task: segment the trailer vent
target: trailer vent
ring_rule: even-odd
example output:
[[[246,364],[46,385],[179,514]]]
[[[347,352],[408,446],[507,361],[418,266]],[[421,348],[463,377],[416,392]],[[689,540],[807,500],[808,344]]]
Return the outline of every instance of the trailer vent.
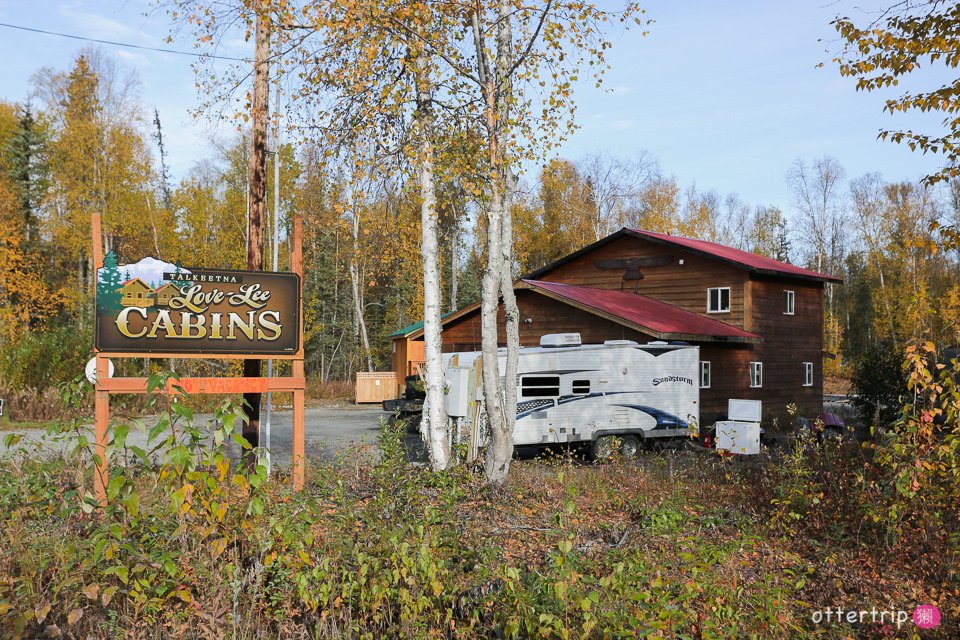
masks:
[[[620,345],[629,346],[638,346],[638,342],[632,340],[620,339],[615,340],[607,340],[602,344],[609,346],[616,346]]]
[[[564,347],[581,346],[581,335],[578,333],[561,333],[559,334],[546,334],[541,337],[540,342],[540,347]]]

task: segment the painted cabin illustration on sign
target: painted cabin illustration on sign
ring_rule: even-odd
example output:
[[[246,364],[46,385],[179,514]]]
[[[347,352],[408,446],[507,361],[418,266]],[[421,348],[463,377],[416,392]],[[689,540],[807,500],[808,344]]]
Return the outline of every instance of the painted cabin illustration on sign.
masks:
[[[154,291],[151,287],[140,279],[136,277],[125,282],[119,290],[121,294],[121,304],[126,307],[148,307],[153,306],[154,302],[152,295]]]
[[[163,307],[169,306],[170,300],[180,292],[176,288],[173,283],[168,283],[153,291],[154,306]]]

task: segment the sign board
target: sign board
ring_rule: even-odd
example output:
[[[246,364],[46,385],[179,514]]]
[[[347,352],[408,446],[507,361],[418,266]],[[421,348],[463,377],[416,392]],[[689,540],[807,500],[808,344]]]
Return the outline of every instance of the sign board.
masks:
[[[198,269],[188,269],[148,257],[134,264],[120,265],[111,251],[105,257],[97,278],[95,348],[105,353],[205,354],[214,355],[292,355],[300,350],[300,276],[293,273]]]

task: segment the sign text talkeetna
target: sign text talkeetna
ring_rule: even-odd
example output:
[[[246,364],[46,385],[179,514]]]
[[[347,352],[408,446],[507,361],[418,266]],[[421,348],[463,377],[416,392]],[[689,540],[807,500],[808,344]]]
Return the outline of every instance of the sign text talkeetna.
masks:
[[[112,252],[107,254],[97,280],[96,329],[95,345],[100,352],[128,353],[292,355],[300,350],[300,277],[292,273],[191,269],[149,258],[130,265],[119,265]]]

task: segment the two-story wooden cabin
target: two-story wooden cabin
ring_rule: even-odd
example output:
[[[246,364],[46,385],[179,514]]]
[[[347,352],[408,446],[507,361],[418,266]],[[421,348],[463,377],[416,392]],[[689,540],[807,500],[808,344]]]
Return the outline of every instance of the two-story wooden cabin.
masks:
[[[762,399],[766,420],[785,420],[787,404],[794,403],[806,415],[822,411],[823,378],[822,353],[824,284],[841,279],[715,243],[647,231],[625,228],[526,276],[515,284],[521,319],[520,334],[521,346],[536,346],[544,333],[580,332],[584,343],[597,343],[613,339],[685,341],[700,346],[701,421],[706,424],[724,416],[729,398]],[[444,317],[443,351],[481,350],[479,306],[478,302]],[[422,328],[394,338],[405,342],[422,340]],[[407,374],[409,363],[395,363],[399,380]],[[505,345],[502,317],[500,343]]]

